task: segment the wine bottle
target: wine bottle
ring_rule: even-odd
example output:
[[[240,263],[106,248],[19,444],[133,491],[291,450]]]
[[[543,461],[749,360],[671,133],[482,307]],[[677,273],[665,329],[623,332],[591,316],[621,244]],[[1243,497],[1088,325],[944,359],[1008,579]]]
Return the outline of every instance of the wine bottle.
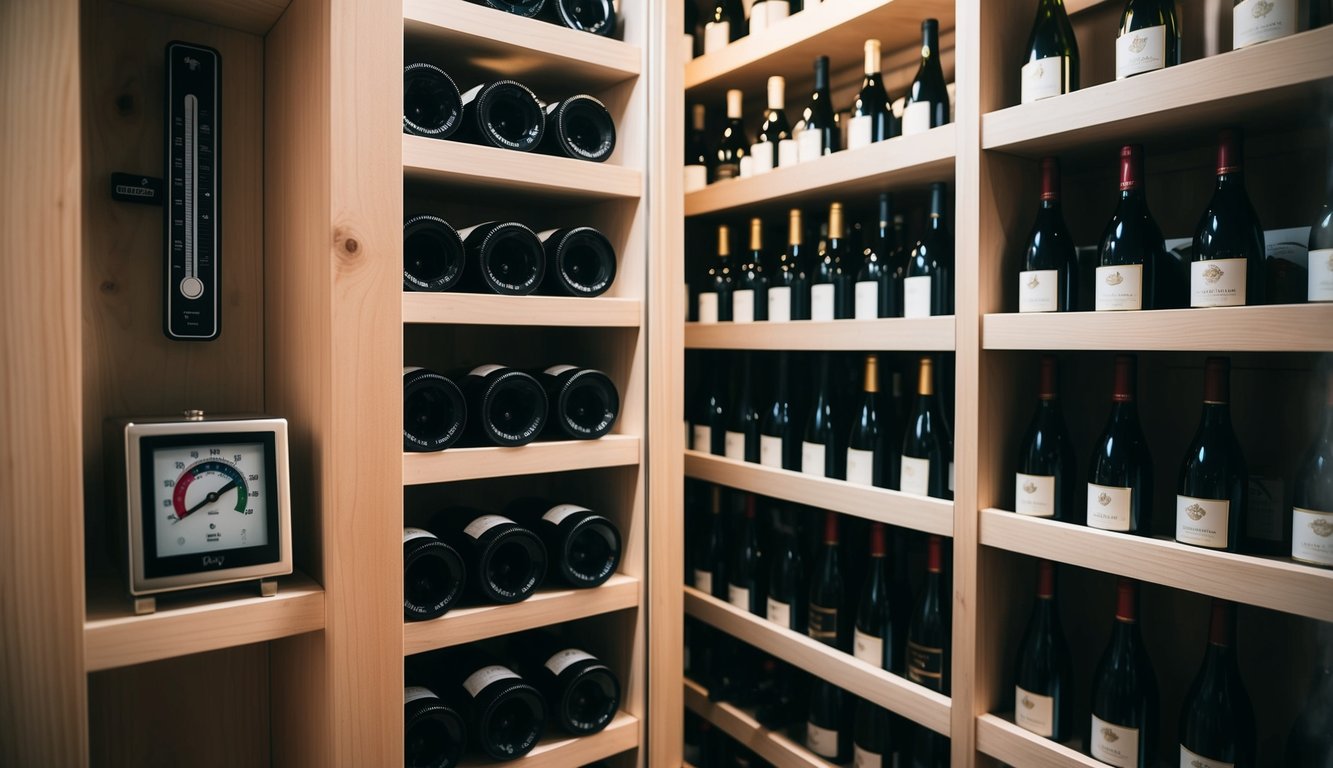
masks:
[[[533,373],[545,392],[550,411],[545,432],[562,438],[583,439],[596,439],[608,434],[614,426],[619,412],[620,400],[617,388],[608,375],[598,370],[568,365],[556,365]]]
[[[785,113],[785,79],[780,76],[771,76],[767,83],[767,109],[755,144],[752,145],[750,154],[753,158],[753,173],[758,174],[767,172],[775,168],[795,165],[799,160],[798,147],[792,136],[791,128]]]
[[[403,93],[404,113],[403,124],[405,133],[439,139],[448,139],[457,131],[461,123],[463,109],[460,93],[454,81],[440,68],[430,64],[418,62],[406,66],[404,72],[404,89]]]
[[[1041,160],[1042,188],[1037,216],[1027,243],[1022,270],[1019,275],[1019,312],[1074,311],[1078,305],[1078,267],[1075,247],[1065,223],[1060,204],[1060,166],[1057,158],[1047,156]],[[1061,0],[1042,0],[1057,3]]]
[[[910,768],[950,768],[950,739],[924,726],[913,724],[911,731]]]
[[[822,241],[817,258],[822,262],[826,261],[832,266],[833,278],[833,317],[828,319],[852,319],[855,314],[855,281],[859,265],[853,263],[852,248],[846,235],[843,204],[835,202],[830,205],[828,224],[828,237]],[[812,304],[814,300],[812,288]],[[818,315],[813,319],[821,319]]]
[[[800,469],[803,473],[838,479],[845,479],[845,449],[840,440],[834,404],[835,393],[830,380],[830,358],[828,352],[821,352],[818,357],[817,372],[817,383],[814,401],[808,415],[803,438]]]
[[[760,681],[769,683],[769,689],[760,689],[755,717],[763,727],[775,732],[795,731],[804,726],[806,718],[807,697],[806,693],[808,686],[805,673],[784,662],[769,657],[764,660]]]
[[[483,83],[461,94],[462,108],[461,124],[455,135],[456,140],[523,152],[535,150],[544,138],[546,125],[541,102],[527,87],[513,80],[499,80],[489,83]]]
[[[487,758],[498,761],[514,760],[529,753],[545,733],[548,705],[541,693],[511,668],[488,653],[473,645],[450,651],[438,664],[440,677],[460,681],[462,705],[470,739]]]
[[[1233,0],[1233,51],[1290,35],[1298,32],[1298,0]]]
[[[622,691],[618,677],[609,666],[580,645],[548,632],[534,632],[515,637],[508,642],[511,656],[519,660],[518,669],[526,680],[540,693],[546,704],[550,718],[565,732],[579,737],[602,731],[610,724],[619,708]]]
[[[749,148],[745,138],[746,134],[742,120],[742,91],[733,88],[726,93],[727,121],[715,153],[714,170],[714,182],[740,177],[742,173],[743,160],[749,156]]]
[[[752,369],[754,353],[741,353],[741,375],[734,402],[734,406],[729,409],[724,444],[724,455],[728,458],[741,461],[759,462],[760,455],[759,434],[760,416],[753,398],[753,386]]]
[[[456,230],[441,218],[430,215],[419,215],[408,220],[404,226],[404,291],[448,291],[457,285],[463,274],[466,260],[463,243]]]
[[[950,689],[950,609],[947,593],[943,585],[942,538],[936,534],[928,537],[926,579],[910,620],[907,637],[905,665],[908,680],[947,695]]]
[[[773,402],[764,413],[760,424],[759,445],[759,463],[765,466],[800,471],[802,446],[800,430],[790,395],[790,352],[780,350],[777,354],[777,365]]]
[[[1308,244],[1308,277],[1307,300],[1311,302],[1333,302],[1333,205],[1326,203],[1311,228]]]
[[[548,11],[557,22],[571,29],[606,37],[611,37],[615,35],[618,23],[617,11],[613,0],[546,0]]]
[[[714,53],[745,34],[745,16],[739,0],[715,0],[711,13],[707,16],[704,27],[704,54]]]
[[[788,245],[785,251],[779,252],[776,266],[766,270],[769,282],[767,293],[767,317],[770,322],[784,322],[795,320],[809,319],[809,284],[804,268],[806,250],[803,245],[802,218],[800,209],[793,208],[789,212]]]
[[[856,410],[848,442],[846,461],[846,478],[848,482],[863,485],[884,487],[883,465],[884,457],[882,434],[879,419],[878,356],[872,352],[865,355],[863,393],[859,406]]]
[[[813,678],[809,695],[809,714],[806,726],[806,747],[815,754],[835,764],[844,764],[852,758],[852,729],[848,723],[851,704],[850,698],[844,690],[821,678]]]
[[[1289,768],[1326,768],[1333,763],[1333,733],[1327,726],[1333,719],[1333,624],[1321,622],[1316,624],[1316,640],[1317,658],[1310,685],[1302,707],[1287,738],[1283,765]]]
[[[467,410],[462,392],[456,384],[438,373],[418,367],[405,367],[404,372],[404,452],[427,452],[444,450],[456,443],[463,434],[467,421]]]
[[[708,267],[705,279],[697,294],[697,315],[700,323],[730,322],[733,317],[733,293],[735,280],[730,255],[730,234],[728,225],[719,225],[717,257]]]
[[[699,10],[696,4],[690,3],[683,3],[684,26],[683,33],[687,59],[698,57],[698,46],[696,42],[699,35]]]
[[[1021,103],[1025,104],[1078,90],[1080,61],[1076,37],[1062,0],[1039,0],[1036,15],[1024,54],[1021,72]]]
[[[1235,552],[1240,551],[1240,543],[1246,529],[1249,477],[1243,455],[1231,423],[1229,404],[1229,358],[1209,357],[1205,363],[1204,404],[1199,427],[1182,463],[1176,499],[1175,540],[1181,543]]]
[[[444,615],[457,601],[466,586],[466,568],[461,556],[456,549],[429,531],[421,528],[407,527],[404,531],[404,619],[408,621],[428,620]]]
[[[540,538],[529,529],[522,527],[506,516],[463,509],[449,509],[435,515],[425,528],[439,534],[450,532],[442,537],[453,545],[462,558],[469,578],[469,592],[474,599],[497,604],[510,604],[524,601],[541,585],[547,573],[548,553]]]
[[[825,511],[823,543],[818,553],[811,576],[809,599],[808,632],[810,637],[840,650],[847,651],[851,648],[848,616],[844,612],[845,591],[839,538],[837,513]]]
[[[1018,514],[1074,522],[1077,493],[1075,469],[1076,463],[1073,445],[1064,421],[1058,398],[1058,364],[1054,355],[1043,355],[1041,362],[1039,396],[1037,409],[1025,434],[1019,450],[1019,469],[1015,479],[1015,510]]]
[[[700,409],[693,424],[693,450],[720,455],[725,455],[725,433],[727,402],[727,386],[725,360],[720,353],[714,353],[707,359],[713,364],[705,366],[706,384],[699,402]]]
[[[520,446],[531,442],[539,436],[547,421],[548,405],[546,394],[541,384],[529,374],[505,366],[492,364],[480,366],[463,374],[460,385],[470,417],[467,421],[467,431],[476,442],[501,446]]]
[[[755,0],[751,5],[749,11],[748,32],[752,35],[757,34],[780,21],[788,17],[791,11],[788,0]]]
[[[878,39],[867,39],[864,45],[865,62],[863,83],[852,106],[847,128],[847,149],[855,149],[899,135],[900,128],[891,109],[881,76],[881,45]]]
[[[810,319],[817,321],[831,321],[837,316],[837,299],[838,261],[841,251],[830,248],[827,240],[823,240],[814,259],[810,275],[810,298],[811,306]],[[841,245],[842,210],[841,205],[836,203],[830,208],[829,223],[831,229],[835,215],[839,230],[837,244]]]
[[[862,589],[853,632],[853,651],[856,658],[883,669],[890,670],[901,667],[893,657],[894,649],[902,645],[898,635],[904,628],[893,624],[895,610],[887,552],[887,535],[884,523],[872,523],[870,542],[870,559],[867,576]]]
[[[404,690],[404,740],[406,768],[453,768],[459,764],[466,750],[467,742],[466,726],[455,702],[443,698],[427,686],[408,683]]]
[[[549,561],[548,573],[570,587],[591,588],[605,583],[616,571],[621,559],[622,541],[619,529],[609,518],[580,505],[568,503],[554,504],[541,498],[522,498],[505,507],[505,514],[533,532],[541,539]]]
[[[722,492],[720,487],[713,485],[710,489],[710,510],[708,516],[708,530],[694,567],[694,587],[705,594],[724,599],[727,597],[726,550],[726,536],[725,525],[722,515]]]
[[[1060,624],[1055,598],[1055,565],[1042,559],[1038,564],[1038,580],[1036,598],[1021,642],[1015,670],[1015,724],[1039,735],[1062,743],[1071,737],[1073,710],[1071,656]]]
[[[858,699],[855,704],[855,718],[853,734],[853,768],[891,768],[893,761],[891,732],[894,728],[893,716],[889,711],[866,700]]]
[[[1158,695],[1156,679],[1139,631],[1137,620],[1137,582],[1120,576],[1117,589],[1118,601],[1111,638],[1095,670],[1092,686],[1089,750],[1091,756],[1108,764],[1133,768],[1150,768],[1155,762],[1158,719]]]
[[[703,189],[709,182],[708,166],[709,157],[704,134],[706,122],[706,107],[702,104],[694,104],[691,113],[692,120],[686,135],[685,158],[685,173],[684,192],[689,193]]]
[[[920,361],[917,394],[907,421],[907,428],[904,435],[900,468],[900,487],[902,492],[951,500],[952,441],[941,411],[934,385],[933,362],[930,357],[922,357]]]
[[[1120,19],[1116,43],[1116,80],[1180,64],[1180,32],[1174,0],[1126,0]]]
[[[763,220],[755,216],[750,222],[749,248],[744,254],[736,272],[732,298],[732,321],[737,322],[747,322],[764,321],[768,320],[768,279],[764,269],[763,242]]]
[[[1118,310],[1161,309],[1175,304],[1165,294],[1166,286],[1158,284],[1169,259],[1161,232],[1147,207],[1143,182],[1142,149],[1140,145],[1125,145],[1120,152],[1120,202],[1103,235],[1095,281],[1095,307],[1097,311]]]
[[[939,45],[939,24],[937,19],[929,18],[922,22],[922,41],[920,65],[909,90],[902,119],[902,135],[913,135],[951,122],[949,97],[940,62]]]
[[[579,94],[544,105],[545,127],[543,139],[538,149],[540,153],[594,162],[603,162],[610,157],[616,146],[616,128],[610,113],[601,101],[589,95]]]
[[[1265,273],[1265,244],[1263,231],[1244,188],[1241,134],[1238,129],[1225,129],[1220,134],[1218,147],[1217,182],[1213,196],[1196,229],[1191,256],[1190,307],[1231,306],[1264,303]]]
[[[780,626],[804,634],[807,630],[808,608],[805,575],[805,562],[795,528],[784,523],[776,531],[776,546],[770,562],[766,608],[766,619]]]
[[[458,287],[466,291],[512,295],[527,295],[535,292],[543,281],[546,269],[546,260],[542,242],[532,230],[520,223],[492,221],[459,230],[458,234],[463,240],[467,263]]]
[[[1256,729],[1253,709],[1241,678],[1235,652],[1235,605],[1226,601],[1213,599],[1209,636],[1203,664],[1191,685],[1181,710],[1179,752],[1181,765],[1230,766],[1237,768],[1253,768],[1256,764]]]
[[[1143,535],[1149,535],[1152,498],[1152,461],[1140,426],[1135,399],[1136,377],[1136,358],[1131,355],[1116,355],[1111,413],[1103,433],[1095,444],[1089,475],[1086,522],[1089,527]]]
[[[796,135],[800,162],[807,162],[839,150],[841,143],[841,132],[837,117],[832,107],[829,89],[829,57],[820,55],[814,61],[814,88],[809,105],[803,111],[800,129]]]
[[[864,259],[854,286],[854,318],[859,319],[869,319],[893,317],[901,313],[897,299],[900,292],[902,275],[895,272],[900,265],[905,271],[905,264],[895,264],[893,260],[898,256],[892,228],[891,201],[888,193],[881,193],[879,197],[879,228],[873,243],[863,250]]]
[[[738,540],[731,548],[732,560],[728,569],[728,601],[734,606],[760,616],[766,616],[766,603],[760,579],[761,573],[761,559],[755,517],[755,496],[747,492],[744,496],[744,515],[738,531]]]
[[[546,261],[545,276],[539,292],[549,295],[565,295],[579,297],[596,297],[606,292],[614,281],[617,269],[615,249],[603,233],[590,226],[545,230],[537,235],[542,242]]]
[[[1326,567],[1333,567],[1333,371],[1326,375],[1327,396],[1322,429],[1307,453],[1297,474],[1289,523],[1292,534],[1291,557],[1296,561]]]
[[[938,182],[931,185],[931,204],[927,231],[914,247],[908,261],[904,287],[904,317],[914,318],[953,314],[954,242],[944,222],[946,185]]]
[[[516,15],[528,17],[535,17],[541,12],[547,2],[552,0],[470,0],[475,3]]]

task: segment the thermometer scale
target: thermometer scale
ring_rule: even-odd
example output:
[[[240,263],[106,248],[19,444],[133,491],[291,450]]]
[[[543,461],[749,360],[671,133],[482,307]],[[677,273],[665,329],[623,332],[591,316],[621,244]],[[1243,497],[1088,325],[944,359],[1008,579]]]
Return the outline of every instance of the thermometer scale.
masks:
[[[220,300],[219,145],[220,58],[216,50],[178,41],[167,45],[166,124],[166,201],[164,334],[178,340],[213,340],[220,334]]]

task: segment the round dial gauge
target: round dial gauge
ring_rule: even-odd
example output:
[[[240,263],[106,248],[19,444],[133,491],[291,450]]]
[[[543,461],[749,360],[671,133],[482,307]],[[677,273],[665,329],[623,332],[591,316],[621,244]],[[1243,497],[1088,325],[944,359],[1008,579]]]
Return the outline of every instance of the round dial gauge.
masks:
[[[163,448],[153,451],[154,487],[157,491],[155,526],[157,556],[162,557],[267,545],[266,513],[267,509],[264,444],[259,443]]]

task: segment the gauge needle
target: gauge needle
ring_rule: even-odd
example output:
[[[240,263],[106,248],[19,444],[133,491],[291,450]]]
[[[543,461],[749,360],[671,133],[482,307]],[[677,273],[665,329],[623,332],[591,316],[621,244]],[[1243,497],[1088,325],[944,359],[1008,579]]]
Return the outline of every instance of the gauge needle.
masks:
[[[177,521],[181,520],[209,504],[216,502],[222,494],[238,486],[237,481],[233,479],[217,490],[208,493],[204,499],[178,516]]]

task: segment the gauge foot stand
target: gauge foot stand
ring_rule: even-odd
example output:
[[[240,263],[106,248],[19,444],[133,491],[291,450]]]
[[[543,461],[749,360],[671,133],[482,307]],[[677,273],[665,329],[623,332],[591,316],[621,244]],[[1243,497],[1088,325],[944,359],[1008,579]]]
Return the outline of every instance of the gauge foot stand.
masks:
[[[278,581],[270,579],[261,579],[258,583],[261,597],[271,597],[276,596],[278,589]]]
[[[155,597],[149,596],[144,597],[136,597],[132,598],[133,608],[135,615],[144,615],[156,612],[157,606]]]

